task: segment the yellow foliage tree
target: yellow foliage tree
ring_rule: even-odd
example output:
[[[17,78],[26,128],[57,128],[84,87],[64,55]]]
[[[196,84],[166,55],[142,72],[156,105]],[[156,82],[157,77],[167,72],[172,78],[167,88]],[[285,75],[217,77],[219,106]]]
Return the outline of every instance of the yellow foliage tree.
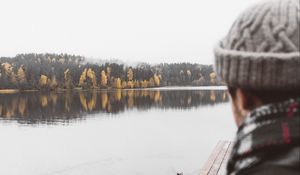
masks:
[[[115,81],[115,88],[120,89],[122,88],[121,79],[120,78],[116,78]]]
[[[140,87],[143,88],[147,88],[149,83],[147,80],[143,80],[142,82],[141,80]]]
[[[127,73],[127,75],[128,81],[132,81],[134,76],[133,71],[130,67]]]
[[[47,76],[42,74],[40,77],[39,82],[39,86],[42,87],[46,87],[48,83],[48,77]]]
[[[102,87],[106,87],[107,85],[107,78],[106,74],[104,70],[102,70],[101,73],[101,83],[100,83]]]
[[[159,76],[156,75],[158,74],[154,74],[153,80],[154,79],[155,86],[160,86],[160,80]]]
[[[12,74],[13,66],[12,68],[11,64],[7,63],[2,63],[1,66],[2,66],[4,70],[4,74],[5,72],[8,76],[11,72]]]
[[[95,73],[90,67],[87,72],[87,76],[92,82],[92,86],[94,89],[97,85],[97,82]]]
[[[87,69],[85,68],[80,77],[79,84],[79,86],[83,87],[85,83],[87,76]]]
[[[27,82],[26,77],[24,66],[25,65],[21,65],[17,72],[17,79],[20,84],[23,84]]]
[[[108,77],[110,77],[111,73],[111,68],[109,66],[106,68],[107,76]]]
[[[134,88],[134,82],[132,81],[128,81],[127,83],[127,87],[130,88]]]
[[[13,68],[11,64],[7,63],[2,63],[1,66],[3,67],[4,71],[4,72],[9,78],[12,83],[15,84],[17,83],[17,81],[15,73],[13,72]]]
[[[210,75],[210,81],[212,85],[216,85],[216,78],[217,76],[215,72],[212,72]]]

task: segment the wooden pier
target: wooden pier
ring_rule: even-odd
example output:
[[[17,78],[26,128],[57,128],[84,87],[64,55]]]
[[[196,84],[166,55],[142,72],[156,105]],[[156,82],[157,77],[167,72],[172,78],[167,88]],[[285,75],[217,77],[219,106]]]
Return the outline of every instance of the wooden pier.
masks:
[[[229,141],[219,141],[209,158],[201,170],[200,175],[225,175],[226,171],[226,165],[233,146],[233,142]]]

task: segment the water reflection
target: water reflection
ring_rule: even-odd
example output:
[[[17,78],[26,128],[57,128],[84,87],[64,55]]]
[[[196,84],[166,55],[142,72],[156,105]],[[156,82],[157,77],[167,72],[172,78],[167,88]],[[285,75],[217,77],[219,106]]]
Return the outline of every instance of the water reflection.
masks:
[[[50,92],[48,93],[44,92],[9,94],[0,94],[0,119],[5,120],[16,120],[20,123],[47,123],[68,122],[77,119],[83,119],[87,114],[100,113],[105,113],[116,114],[131,109],[147,110],[151,108],[170,109],[189,109],[193,107],[197,107],[216,104],[229,101],[225,90],[175,90],[171,91],[151,90],[116,90],[114,91],[79,91],[81,92],[68,91],[61,93]]]

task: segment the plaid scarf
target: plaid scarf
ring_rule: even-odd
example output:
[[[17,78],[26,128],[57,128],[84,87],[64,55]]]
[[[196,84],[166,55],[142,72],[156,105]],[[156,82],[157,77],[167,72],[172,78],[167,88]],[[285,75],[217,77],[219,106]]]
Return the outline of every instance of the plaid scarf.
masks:
[[[300,121],[300,99],[291,99],[281,103],[266,105],[256,109],[249,114],[241,126],[239,127],[233,149],[227,165],[227,174],[233,175],[238,174],[242,174],[246,171],[265,161],[268,161],[271,156],[293,147],[299,147],[300,135],[299,129]]]

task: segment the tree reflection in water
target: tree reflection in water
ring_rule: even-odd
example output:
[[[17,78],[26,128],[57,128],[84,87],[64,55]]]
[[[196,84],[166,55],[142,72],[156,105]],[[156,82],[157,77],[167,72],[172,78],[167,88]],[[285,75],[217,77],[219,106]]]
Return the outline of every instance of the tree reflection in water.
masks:
[[[15,120],[21,123],[27,124],[42,123],[52,123],[54,124],[60,122],[66,123],[78,119],[84,119],[88,114],[103,113],[116,114],[131,109],[146,110],[151,108],[166,109],[187,109],[226,102],[229,100],[225,90],[153,90],[114,90],[112,91],[67,91],[62,93],[48,92],[21,93],[15,94],[0,94],[0,119],[5,120]]]

